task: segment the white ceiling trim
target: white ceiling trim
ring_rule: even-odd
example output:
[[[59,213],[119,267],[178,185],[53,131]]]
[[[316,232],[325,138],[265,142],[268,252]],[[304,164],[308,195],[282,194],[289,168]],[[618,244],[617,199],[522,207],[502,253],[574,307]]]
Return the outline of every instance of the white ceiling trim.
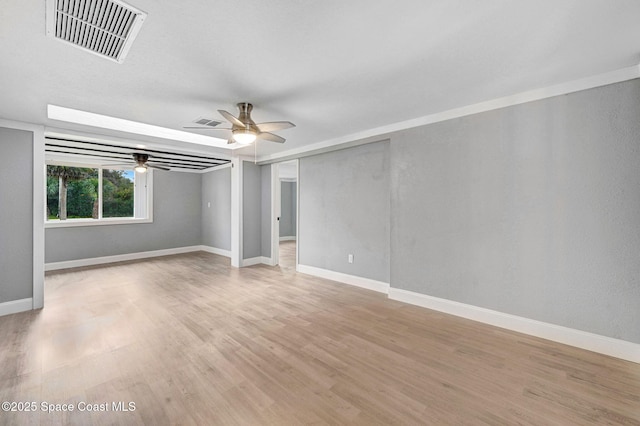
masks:
[[[363,131],[313,144],[299,148],[259,157],[258,162],[265,164],[280,159],[301,156],[307,153],[316,151],[327,152],[328,148],[339,149],[344,145],[354,141],[369,138],[373,138],[395,132],[448,120],[530,102],[544,99],[634,79],[640,77],[640,64],[629,67],[555,85],[482,102],[421,117]]]
[[[202,174],[226,168],[230,168],[232,167],[232,163],[231,162],[227,162],[227,163],[211,167],[206,169],[195,171],[192,172]]]
[[[169,151],[175,151],[186,154],[192,154],[196,155],[203,154],[208,155],[213,154],[209,151],[204,149],[194,149],[199,147],[195,145],[178,148],[171,143],[165,144],[154,142],[149,142],[103,135],[65,129],[45,127],[45,137],[75,140],[82,141],[104,143],[127,146],[133,149],[138,149],[143,150],[147,149]],[[217,153],[216,151],[215,155],[222,159],[231,160],[231,153]]]
[[[179,141],[228,149],[232,150],[238,148],[237,144],[228,144],[226,140],[167,128],[133,121],[90,112],[48,104],[47,109],[48,118],[50,119],[83,125],[136,134],[163,139]]]

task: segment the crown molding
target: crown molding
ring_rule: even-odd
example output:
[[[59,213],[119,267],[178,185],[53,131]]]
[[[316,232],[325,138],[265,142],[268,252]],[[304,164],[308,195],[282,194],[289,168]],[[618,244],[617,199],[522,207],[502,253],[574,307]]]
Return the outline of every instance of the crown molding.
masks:
[[[306,146],[260,157],[257,159],[260,165],[292,158],[296,158],[349,147],[366,143],[379,141],[391,133],[457,118],[489,111],[581,91],[634,79],[640,77],[640,64],[629,67],[551,86],[532,90],[440,112],[417,118],[358,132]]]

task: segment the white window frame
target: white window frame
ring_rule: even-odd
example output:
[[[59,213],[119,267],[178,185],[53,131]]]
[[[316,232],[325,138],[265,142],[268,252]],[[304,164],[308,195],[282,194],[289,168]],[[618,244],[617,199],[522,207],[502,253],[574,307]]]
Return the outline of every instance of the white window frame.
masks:
[[[93,164],[89,163],[82,163],[54,161],[47,161],[45,165],[45,188],[44,199],[45,203],[44,222],[45,228],[54,228],[88,226],[116,225],[149,223],[153,223],[153,171],[149,167],[145,173],[135,172],[134,187],[134,217],[130,218],[102,218],[102,169],[113,170],[134,170],[125,167]],[[99,203],[97,219],[89,218],[79,218],[67,219],[63,221],[49,221],[47,215],[46,166],[53,165],[72,167],[77,167],[99,169],[98,178]]]

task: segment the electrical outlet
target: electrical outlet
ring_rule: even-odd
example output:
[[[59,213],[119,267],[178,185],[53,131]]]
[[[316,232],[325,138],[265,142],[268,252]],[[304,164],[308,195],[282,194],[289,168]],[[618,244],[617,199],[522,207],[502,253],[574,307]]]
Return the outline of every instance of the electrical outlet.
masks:
[[[352,264],[354,262],[354,258],[353,254],[348,254],[348,263]]]

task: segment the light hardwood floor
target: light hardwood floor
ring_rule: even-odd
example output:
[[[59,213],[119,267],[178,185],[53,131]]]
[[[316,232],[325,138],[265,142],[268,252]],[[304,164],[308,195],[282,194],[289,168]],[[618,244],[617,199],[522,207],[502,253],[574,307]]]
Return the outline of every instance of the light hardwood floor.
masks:
[[[296,241],[283,241],[279,243],[279,263],[280,267],[289,270],[295,270],[296,266]]]
[[[225,258],[203,252],[50,273],[46,277],[45,310],[0,317],[0,401],[109,404],[115,401],[135,402],[135,411],[111,412],[70,412],[0,413],[0,424],[149,424],[255,425],[344,424],[514,425],[640,424],[640,365],[635,364],[390,300],[385,295],[297,273],[290,268],[261,266],[233,269]]]

